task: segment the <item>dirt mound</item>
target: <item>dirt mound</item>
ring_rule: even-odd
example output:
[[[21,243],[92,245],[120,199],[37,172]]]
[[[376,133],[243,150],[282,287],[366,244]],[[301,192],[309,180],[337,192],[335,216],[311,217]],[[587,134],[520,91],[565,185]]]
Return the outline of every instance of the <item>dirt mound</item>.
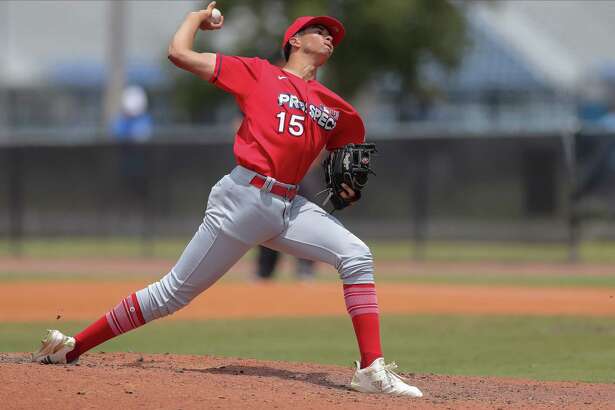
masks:
[[[537,408],[546,409],[615,408],[615,390],[612,385],[568,382],[539,382],[513,379],[409,374],[403,375],[425,392],[425,398],[417,399],[361,394],[348,389],[347,385],[352,375],[352,369],[334,366],[301,363],[271,362],[232,358],[218,358],[206,356],[148,355],[116,353],[112,354],[86,354],[77,366],[47,366],[30,363],[28,354],[0,354],[0,371],[3,381],[0,387],[0,400],[4,409],[39,408],[54,409],[111,408],[163,408],[168,409],[239,408],[261,409],[282,408],[308,409],[339,408],[422,408],[455,409]]]

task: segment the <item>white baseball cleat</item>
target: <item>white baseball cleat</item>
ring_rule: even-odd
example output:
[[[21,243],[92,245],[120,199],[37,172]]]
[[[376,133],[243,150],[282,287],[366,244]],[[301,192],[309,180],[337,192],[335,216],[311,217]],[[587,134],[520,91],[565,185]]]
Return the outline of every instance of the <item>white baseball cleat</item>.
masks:
[[[422,392],[416,387],[409,385],[402,380],[402,378],[393,371],[398,366],[393,362],[386,365],[383,358],[378,358],[369,366],[360,370],[360,362],[356,362],[356,370],[350,385],[351,389],[366,393],[381,393],[414,397],[418,398],[423,396]]]
[[[47,333],[41,341],[41,346],[39,350],[32,354],[32,361],[44,364],[66,364],[67,362],[66,355],[75,348],[75,338],[67,336],[56,330],[48,330]]]

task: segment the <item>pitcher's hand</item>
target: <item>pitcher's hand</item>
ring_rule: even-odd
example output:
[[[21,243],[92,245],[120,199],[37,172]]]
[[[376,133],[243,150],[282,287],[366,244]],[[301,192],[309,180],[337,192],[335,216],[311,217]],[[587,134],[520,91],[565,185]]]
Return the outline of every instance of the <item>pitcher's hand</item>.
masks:
[[[205,31],[212,30],[216,30],[220,29],[223,25],[224,21],[224,16],[221,16],[220,21],[216,23],[212,22],[210,18],[217,2],[213,1],[208,4],[206,8],[201,10],[189,13],[191,18],[196,18],[200,21],[199,28]]]

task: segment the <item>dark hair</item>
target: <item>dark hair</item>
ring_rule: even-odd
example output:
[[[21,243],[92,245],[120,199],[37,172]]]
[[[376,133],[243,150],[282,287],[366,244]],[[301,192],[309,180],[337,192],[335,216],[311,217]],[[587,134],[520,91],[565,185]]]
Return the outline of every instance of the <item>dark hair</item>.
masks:
[[[284,47],[283,51],[283,55],[285,59],[285,61],[288,61],[289,59],[290,53],[292,49],[292,46],[289,41]]]

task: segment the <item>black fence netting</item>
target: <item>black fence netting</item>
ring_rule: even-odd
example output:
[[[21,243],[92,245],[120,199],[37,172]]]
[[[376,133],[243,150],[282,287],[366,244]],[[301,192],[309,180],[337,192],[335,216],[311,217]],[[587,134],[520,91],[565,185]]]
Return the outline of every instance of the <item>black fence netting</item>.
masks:
[[[413,238],[440,238],[537,240],[563,239],[566,235],[570,190],[567,166],[561,136],[554,135],[541,137],[473,138],[443,138],[379,141],[375,167],[376,175],[371,178],[360,203],[335,215],[354,230],[368,237]],[[211,186],[234,166],[232,144],[177,144],[153,143],[137,145],[24,146],[0,148],[0,235],[42,236],[53,235],[136,235],[169,236],[191,234],[200,223]]]

